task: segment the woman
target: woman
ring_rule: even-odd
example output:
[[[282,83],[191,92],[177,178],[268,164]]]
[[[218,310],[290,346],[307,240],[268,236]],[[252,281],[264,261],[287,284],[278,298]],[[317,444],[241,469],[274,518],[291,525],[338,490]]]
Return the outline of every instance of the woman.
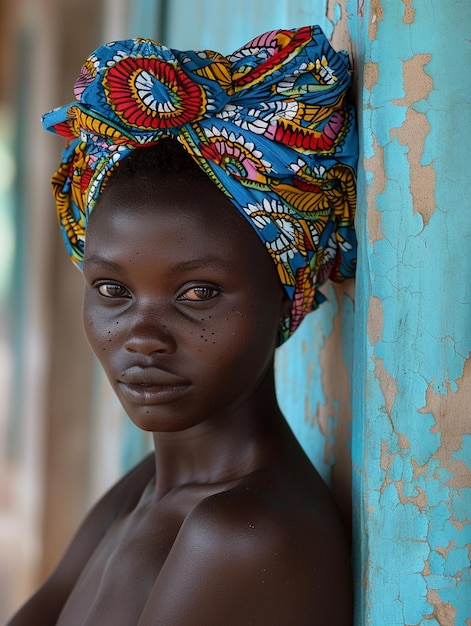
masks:
[[[85,277],[84,322],[87,336],[128,416],[138,427],[153,433],[155,451],[111,489],[90,512],[52,576],[10,622],[11,626],[39,624],[192,625],[351,624],[351,579],[347,541],[332,496],[290,431],[277,404],[273,374],[275,349],[321,300],[317,289],[328,277],[338,280],[353,275],[355,252],[353,227],[356,150],[353,114],[343,97],[350,80],[346,56],[334,52],[317,26],[263,34],[229,57],[210,52],[178,52],[146,40],[115,42],[97,49],[88,59],[76,84],[77,102],[47,114],[44,125],[70,139],[53,184],[64,239],[73,261],[81,267]]]

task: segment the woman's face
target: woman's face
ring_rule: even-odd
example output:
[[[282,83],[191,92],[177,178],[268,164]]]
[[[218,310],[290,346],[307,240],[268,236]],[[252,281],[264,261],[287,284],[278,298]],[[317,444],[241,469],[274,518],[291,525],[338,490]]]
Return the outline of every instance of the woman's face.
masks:
[[[83,267],[86,284],[84,303],[84,321],[87,337],[128,415],[142,429],[152,431],[179,431],[236,411],[258,397],[271,376],[280,318],[286,313],[287,304],[272,261],[250,226],[210,180],[183,185],[172,180],[157,184],[146,178],[138,182],[111,181],[98,203],[89,221]]]

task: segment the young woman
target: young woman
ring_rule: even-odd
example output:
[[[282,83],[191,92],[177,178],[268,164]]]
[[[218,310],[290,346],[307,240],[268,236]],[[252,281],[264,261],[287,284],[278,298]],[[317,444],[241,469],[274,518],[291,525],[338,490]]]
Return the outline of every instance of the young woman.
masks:
[[[354,273],[355,240],[353,235],[355,144],[353,112],[343,99],[349,79],[347,58],[334,52],[317,27],[264,34],[228,58],[212,52],[177,52],[146,40],[115,42],[91,54],[76,85],[77,102],[46,115],[45,126],[71,139],[53,184],[66,246],[85,276],[84,321],[87,336],[128,416],[139,428],[152,432],[156,451],[112,488],[88,515],[56,570],[9,625],[154,625],[346,625],[351,623],[351,577],[347,541],[331,494],[289,430],[277,404],[273,371],[275,349],[319,302],[317,287],[329,277],[339,280]]]

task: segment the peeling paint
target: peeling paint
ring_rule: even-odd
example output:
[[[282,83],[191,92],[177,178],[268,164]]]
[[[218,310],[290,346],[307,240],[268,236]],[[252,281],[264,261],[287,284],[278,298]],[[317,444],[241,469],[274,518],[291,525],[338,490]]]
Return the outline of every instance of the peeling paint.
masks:
[[[450,391],[446,394],[436,394],[431,384],[427,389],[425,406],[419,412],[433,414],[435,418],[435,424],[432,429],[432,433],[441,433],[441,446],[433,457],[440,462],[440,466],[448,469],[452,475],[447,482],[447,486],[457,490],[471,486],[471,420],[469,416],[469,404],[471,397],[471,359],[467,359],[462,376],[458,382],[456,391]],[[469,515],[471,525],[471,507]],[[448,427],[451,422],[454,428]]]
[[[364,3],[356,44],[361,47],[364,57],[360,123],[364,178],[359,177],[359,211],[357,225],[360,241],[359,272],[357,279],[357,308],[352,442],[357,579],[363,581],[356,599],[356,624],[380,626],[445,624],[464,626],[471,624],[471,433],[469,409],[471,394],[471,213],[466,158],[471,130],[471,81],[462,81],[462,69],[471,65],[471,48],[466,26],[471,20],[471,4],[462,1],[446,7],[437,0],[370,1]]]
[[[422,100],[426,100],[433,88],[433,79],[425,72],[424,67],[431,61],[431,55],[418,54],[403,62],[403,81],[405,94],[403,98],[393,100],[394,105],[408,107],[404,122],[400,128],[391,128],[391,138],[397,137],[400,144],[408,148],[407,156],[410,168],[410,191],[413,201],[413,210],[420,212],[426,225],[435,208],[435,171],[432,164],[422,165],[425,141],[430,132],[430,122],[425,114],[414,110],[413,105]]]
[[[403,20],[405,24],[412,24],[414,21],[415,11],[412,7],[413,0],[402,0],[402,1],[404,5],[404,9]]]
[[[383,5],[381,0],[370,0],[369,14],[369,18],[368,37],[371,41],[375,41],[378,27],[378,23],[382,21],[384,17]]]
[[[378,80],[378,67],[377,63],[368,62],[364,64],[363,72],[364,84],[365,89],[369,92],[371,92],[376,84]]]
[[[346,0],[330,0],[327,4],[327,17],[333,25],[333,31],[330,37],[330,41],[333,47],[338,50],[344,50],[349,53],[350,60],[353,68],[355,64],[355,56],[353,52],[352,41],[349,30],[348,9],[347,11]]]
[[[456,609],[450,603],[442,603],[438,594],[434,590],[427,593],[427,599],[434,608],[433,613],[426,617],[436,618],[436,623],[440,626],[455,626]]]
[[[373,156],[364,159],[364,168],[368,178],[368,184],[366,194],[367,205],[369,209],[367,217],[370,236],[377,240],[383,236],[382,231],[381,213],[376,209],[376,198],[386,190],[386,177],[384,173],[384,151],[378,144],[373,131],[371,134]]]

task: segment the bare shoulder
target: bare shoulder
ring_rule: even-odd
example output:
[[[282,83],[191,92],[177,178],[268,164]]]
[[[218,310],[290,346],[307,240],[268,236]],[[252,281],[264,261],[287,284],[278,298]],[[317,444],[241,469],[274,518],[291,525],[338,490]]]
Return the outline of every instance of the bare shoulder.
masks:
[[[62,580],[70,578],[75,582],[76,577],[98,544],[116,520],[125,515],[135,507],[152,478],[155,470],[154,457],[150,454],[121,478],[115,485],[108,490],[89,512],[82,523],[53,575],[60,576]]]
[[[71,590],[80,576],[90,557],[111,526],[120,516],[124,515],[136,505],[153,476],[155,467],[153,455],[149,455],[112,487],[95,505],[86,516],[76,533],[58,565],[42,586],[9,622],[7,626],[28,626],[39,623],[45,624],[55,624],[59,614]]]
[[[228,626],[269,623],[273,626],[295,624],[299,626],[317,624],[341,626],[351,624],[351,576],[348,549],[334,508],[316,507],[314,500],[310,504],[297,493],[292,499],[271,480],[258,476],[243,481],[235,487],[211,496],[201,501],[186,518],[147,604],[139,626],[152,624],[156,616],[170,626],[188,622],[195,626],[212,623],[223,623]]]

